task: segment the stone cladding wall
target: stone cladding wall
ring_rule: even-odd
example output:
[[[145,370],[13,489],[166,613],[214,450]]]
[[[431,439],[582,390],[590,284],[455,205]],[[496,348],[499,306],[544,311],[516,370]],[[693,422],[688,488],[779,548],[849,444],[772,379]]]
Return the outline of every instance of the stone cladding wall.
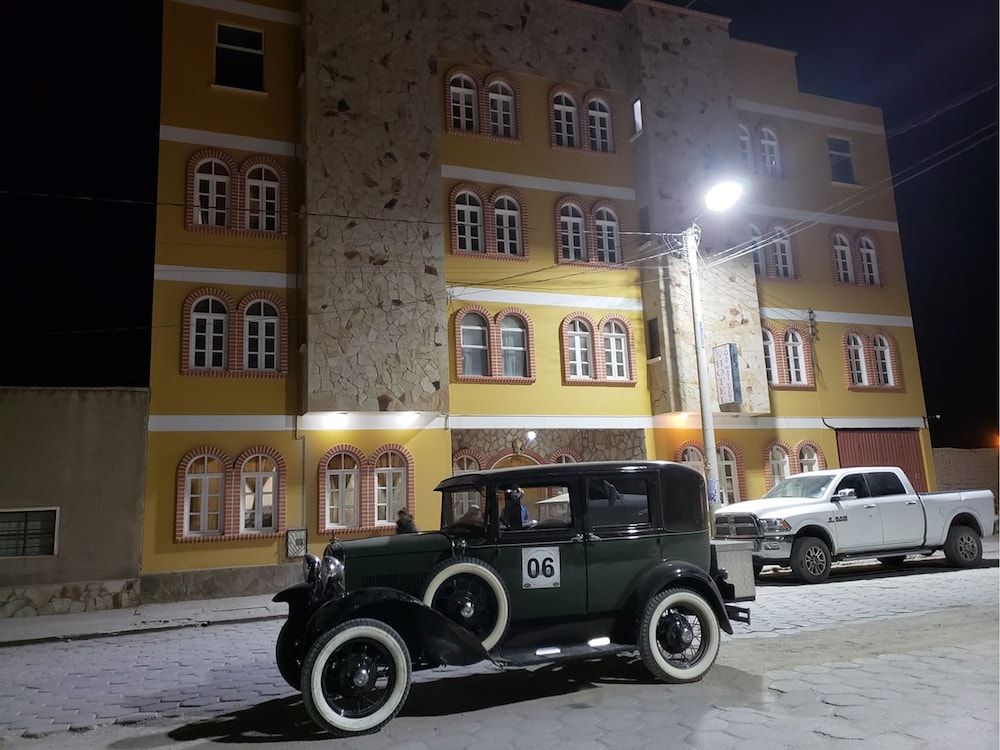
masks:
[[[555,454],[566,453],[578,461],[613,460],[642,460],[647,458],[644,430],[612,429],[591,430],[571,429],[546,429],[536,430],[536,440],[528,441],[525,435],[528,428],[500,430],[452,430],[452,452],[468,451],[477,456],[486,464],[483,468],[491,468],[494,460],[505,455],[522,452],[534,459],[549,463]]]

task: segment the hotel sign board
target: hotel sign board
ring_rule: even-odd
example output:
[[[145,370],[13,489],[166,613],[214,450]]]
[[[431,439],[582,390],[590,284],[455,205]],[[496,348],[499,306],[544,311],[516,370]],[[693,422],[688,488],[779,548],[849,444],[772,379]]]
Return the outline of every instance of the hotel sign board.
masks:
[[[713,358],[716,380],[718,400],[720,407],[725,405],[738,404],[742,402],[742,393],[739,373],[738,352],[736,343],[728,343],[713,348]]]

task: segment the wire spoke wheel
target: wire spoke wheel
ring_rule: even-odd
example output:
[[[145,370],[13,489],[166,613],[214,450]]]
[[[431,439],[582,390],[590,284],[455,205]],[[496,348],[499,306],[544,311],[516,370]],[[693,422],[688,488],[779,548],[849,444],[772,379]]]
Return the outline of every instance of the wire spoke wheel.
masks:
[[[640,655],[645,665],[655,677],[670,683],[690,683],[701,679],[715,662],[720,647],[720,626],[716,612],[703,595],[691,589],[677,587],[664,590],[649,599],[639,625],[638,644]]]
[[[495,628],[497,618],[498,603],[494,590],[480,577],[472,574],[460,573],[450,577],[443,582],[433,597],[431,606],[457,624],[465,628],[482,640]]]
[[[699,612],[685,604],[667,609],[663,614],[657,624],[657,642],[665,659],[672,664],[680,668],[688,668],[696,664],[704,656],[706,645],[703,635],[703,624]]]
[[[363,718],[376,712],[386,704],[395,687],[396,678],[392,656],[383,644],[367,638],[360,638],[345,643],[334,651],[327,662],[322,679],[323,697],[335,712],[341,716],[351,719]]]

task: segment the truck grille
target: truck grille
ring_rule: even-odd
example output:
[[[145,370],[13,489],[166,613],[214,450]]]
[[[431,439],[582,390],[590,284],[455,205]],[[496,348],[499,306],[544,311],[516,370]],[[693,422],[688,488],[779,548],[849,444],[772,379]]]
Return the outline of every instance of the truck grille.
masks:
[[[728,538],[753,538],[759,536],[759,532],[756,517],[749,514],[726,514],[717,516],[715,520],[717,536]]]

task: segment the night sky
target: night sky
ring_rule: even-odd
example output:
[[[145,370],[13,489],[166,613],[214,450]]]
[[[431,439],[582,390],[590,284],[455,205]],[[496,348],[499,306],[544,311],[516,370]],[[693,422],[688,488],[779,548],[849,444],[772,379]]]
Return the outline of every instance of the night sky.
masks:
[[[155,213],[161,4],[129,0],[93,2],[6,0],[0,8],[0,65],[4,106],[0,129],[6,148],[0,175],[0,220],[3,224],[7,322],[0,330],[0,385],[147,386],[151,285]],[[929,0],[809,0],[695,0],[691,8],[730,17],[732,36],[797,51],[800,87],[804,91],[882,107],[890,138],[891,163],[896,173],[986,127],[994,137],[895,189],[926,400],[933,441],[936,446],[972,447],[997,444],[998,367],[997,12],[996,0],[965,0],[945,6]],[[605,7],[621,7],[617,0],[594,0]]]

